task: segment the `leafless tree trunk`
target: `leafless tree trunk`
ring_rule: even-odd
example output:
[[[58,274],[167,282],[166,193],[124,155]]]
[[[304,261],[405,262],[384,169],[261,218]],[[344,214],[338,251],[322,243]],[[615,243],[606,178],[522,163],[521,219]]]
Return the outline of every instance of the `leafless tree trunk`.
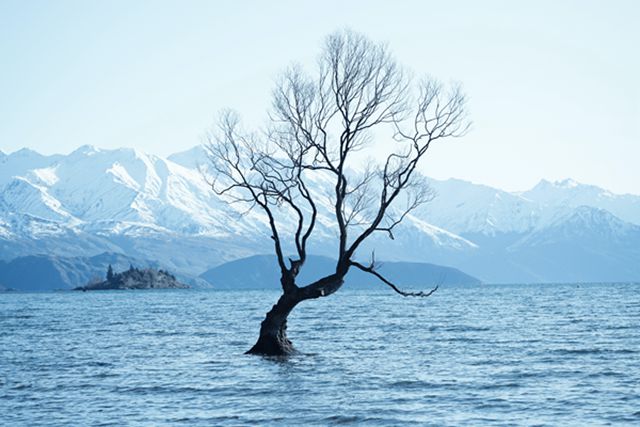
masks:
[[[282,295],[262,323],[258,340],[248,353],[270,355],[286,355],[295,351],[286,334],[288,314],[302,301],[331,295],[342,286],[345,277],[351,266],[372,274],[402,296],[429,296],[434,292],[404,292],[377,271],[374,258],[367,266],[355,260],[357,250],[372,234],[382,232],[393,238],[393,231],[416,207],[429,200],[430,192],[416,169],[434,141],[463,135],[469,127],[465,109],[465,98],[459,87],[446,88],[429,78],[418,81],[409,78],[383,45],[374,43],[363,36],[349,31],[341,31],[327,37],[320,59],[317,76],[311,78],[298,67],[291,67],[284,73],[274,89],[268,128],[257,132],[248,132],[242,129],[237,114],[228,111],[221,114],[219,127],[209,134],[206,146],[212,172],[211,185],[214,191],[232,203],[246,204],[248,209],[258,209],[265,213],[281,274]],[[310,184],[314,176],[321,175],[331,183],[332,221],[336,223],[337,248],[335,272],[301,286],[295,281],[307,258],[307,245],[318,219],[318,194]],[[353,161],[353,153],[371,148],[375,138],[384,137],[384,129],[391,135],[383,148],[387,152],[379,163],[362,168]],[[295,219],[295,229],[286,236],[282,229],[283,218]],[[294,248],[295,255],[287,260],[285,247]]]

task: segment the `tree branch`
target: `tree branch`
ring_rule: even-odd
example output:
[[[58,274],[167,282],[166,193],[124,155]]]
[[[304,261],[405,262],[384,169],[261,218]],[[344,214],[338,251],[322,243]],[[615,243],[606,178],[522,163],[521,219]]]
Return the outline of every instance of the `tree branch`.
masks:
[[[464,135],[471,126],[466,117],[466,98],[457,84],[448,89],[433,79],[427,78],[415,83],[391,55],[386,45],[374,43],[362,35],[348,31],[340,31],[328,36],[320,59],[317,77],[310,76],[299,66],[290,66],[275,84],[267,129],[249,134],[240,130],[238,115],[228,112],[222,113],[218,132],[208,135],[207,152],[214,174],[211,186],[216,194],[231,203],[241,203],[265,213],[267,227],[273,240],[284,290],[298,289],[295,280],[307,257],[307,245],[319,223],[336,225],[338,249],[335,272],[305,287],[305,295],[315,297],[327,295],[338,289],[350,267],[355,266],[374,275],[401,295],[428,296],[432,293],[402,291],[370,267],[351,261],[362,243],[375,232],[386,232],[393,239],[393,231],[420,205],[430,199],[426,184],[419,180],[418,166],[434,142]],[[386,127],[394,136],[383,149],[388,152],[382,162],[371,161],[361,175],[353,171],[360,166],[353,154],[368,147],[374,135],[383,135]],[[285,255],[292,247],[297,253],[297,259],[290,259],[287,266]],[[323,190],[330,190],[329,203],[322,201]],[[407,206],[398,208],[404,200]]]
[[[399,294],[406,297],[410,296],[413,297],[428,297],[432,295],[439,287],[437,284],[433,289],[428,292],[410,292],[404,291],[400,289],[390,281],[383,276],[375,270],[374,262],[368,267],[354,261],[350,261],[350,265],[355,267],[365,272],[372,274]]]

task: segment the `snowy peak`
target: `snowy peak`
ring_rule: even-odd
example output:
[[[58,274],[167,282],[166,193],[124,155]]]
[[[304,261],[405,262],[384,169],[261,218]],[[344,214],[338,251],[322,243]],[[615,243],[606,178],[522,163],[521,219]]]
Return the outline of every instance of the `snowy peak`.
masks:
[[[544,188],[548,189],[549,188],[556,188],[569,189],[579,187],[587,187],[587,185],[581,184],[574,180],[570,178],[565,178],[564,180],[560,180],[552,182],[544,179],[543,178],[540,182],[536,187]]]
[[[10,156],[14,158],[37,157],[44,157],[39,153],[26,147],[24,147],[11,153]]]
[[[596,186],[579,183],[572,179],[566,179],[559,181],[551,182],[547,180],[543,179],[535,186],[529,190],[520,194],[528,199],[544,203],[551,202],[560,198],[566,198],[571,197],[576,198],[597,196],[603,194],[611,196],[613,194]]]
[[[56,155],[52,156],[45,156],[27,148],[23,148],[8,155],[0,155],[0,188],[15,176],[23,176],[31,170],[41,168],[47,167],[63,156]]]
[[[555,185],[565,188],[574,188],[580,186],[581,184],[574,180],[569,178],[568,178],[561,181],[557,181]]]
[[[101,151],[101,150],[92,145],[83,145],[78,148],[68,155],[71,157],[73,157],[90,156],[95,154]]]
[[[196,169],[205,162],[207,161],[207,156],[205,150],[202,146],[197,146],[188,150],[170,155],[167,159],[184,167],[192,169]]]
[[[632,195],[618,195],[597,186],[582,184],[570,179],[553,182],[543,180],[532,189],[521,194],[525,198],[537,203],[547,210],[557,210],[587,206],[606,210],[625,221],[640,225],[640,196]]]

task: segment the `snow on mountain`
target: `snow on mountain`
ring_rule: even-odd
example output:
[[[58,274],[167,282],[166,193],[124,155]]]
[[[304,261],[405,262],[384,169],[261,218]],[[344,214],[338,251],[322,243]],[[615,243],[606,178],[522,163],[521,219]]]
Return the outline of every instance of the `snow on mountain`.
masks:
[[[10,224],[7,223],[6,220],[0,219],[0,239],[8,239],[12,237],[12,233],[10,230]]]
[[[65,156],[43,156],[24,149],[2,159],[0,190],[0,260],[35,253],[50,253],[68,256],[95,254],[107,251],[127,253],[137,257],[163,260],[165,265],[200,272],[218,263],[241,256],[250,255],[248,247],[264,251],[264,245],[250,243],[258,239],[254,214],[246,215],[242,221],[233,221],[238,215],[214,195],[198,171],[186,168],[170,161],[130,149],[105,150],[84,146]],[[234,243],[238,238],[243,244]]]
[[[40,218],[53,221],[66,221],[72,219],[71,215],[62,207],[62,204],[48,193],[48,188],[44,186],[32,183],[28,179],[21,177],[15,177],[4,186],[0,198],[0,206],[11,211],[18,212]]]
[[[210,236],[227,236],[247,231],[226,220],[221,213],[227,208],[225,203],[217,199],[199,173],[169,161],[131,149],[101,150],[85,145],[67,156],[58,158],[41,168],[23,171],[23,177],[15,178],[4,186],[5,204],[17,211],[45,219],[75,218],[80,228],[87,230],[117,231],[123,229],[123,225],[145,226],[150,229],[177,231],[192,234],[204,233]]]
[[[477,245],[470,241],[438,227],[432,225],[414,215],[407,215],[407,226],[401,228],[401,233],[406,234],[407,238],[413,237],[414,238],[424,235],[428,236],[433,242],[442,246],[457,249],[462,249],[477,248]]]
[[[44,156],[24,150],[13,155],[6,169],[18,175],[4,179],[0,201],[1,231],[3,238],[26,241],[33,237],[59,235],[91,235],[98,246],[104,241],[140,258],[162,259],[177,267],[206,269],[231,258],[272,251],[265,217],[258,211],[245,212],[246,207],[228,204],[215,195],[196,165],[206,160],[202,148],[198,147],[165,159],[130,149],[104,150],[89,146],[83,146],[66,156]],[[414,217],[396,232],[414,241],[415,245],[399,244],[385,253],[387,235],[375,238],[384,246],[378,250],[381,257],[422,261],[423,255],[415,247],[418,243],[423,249],[445,247],[456,251],[473,250],[475,244]],[[331,219],[334,203],[326,196],[328,185],[326,177],[319,175],[310,183],[318,197],[319,219],[310,246],[315,253],[335,256],[336,225]],[[291,235],[296,219],[291,217],[283,223],[282,235]],[[13,251],[25,256],[32,246],[13,244]],[[11,258],[6,253],[1,258]],[[113,246],[105,249],[113,252]],[[34,166],[30,168],[28,158]]]
[[[562,241],[584,241],[582,246],[599,246],[603,248],[618,243],[627,241],[629,236],[640,237],[640,226],[624,221],[605,210],[588,206],[579,206],[578,208],[558,216],[548,227],[536,230],[516,243],[513,248],[527,246],[532,247]],[[636,241],[640,250],[640,238]]]
[[[631,223],[640,224],[640,196],[632,195],[617,195],[598,187],[576,183],[573,179],[553,183],[543,180],[531,190],[520,193],[511,193],[497,189],[456,179],[442,181],[431,179],[428,182],[435,194],[434,199],[420,208],[419,215],[429,223],[463,236],[481,234],[490,236],[502,233],[527,233],[550,226],[558,217],[569,215],[575,209],[581,206],[588,206],[609,211],[616,216]]]
[[[586,206],[580,206],[571,212],[557,218],[546,228],[536,230],[508,248],[506,256],[521,264],[526,264],[530,270],[538,272],[537,281],[563,281],[567,282],[586,281],[631,281],[640,279],[640,226],[623,221],[605,210]]]
[[[576,208],[580,206],[590,206],[601,209],[605,209],[621,219],[634,224],[640,224],[640,196],[627,194],[623,195],[614,194],[597,186],[582,184],[570,179],[561,181],[551,182],[543,180],[530,190],[520,194],[523,197],[539,204],[546,209]]]
[[[58,159],[64,157],[59,155],[49,156],[42,155],[32,150],[24,148],[8,155],[0,155],[0,187],[4,185],[15,176],[24,176],[28,171],[41,168],[46,167]]]
[[[368,259],[373,251],[376,255],[376,258],[388,261],[426,260],[437,263],[448,265],[450,260],[454,257],[465,256],[472,256],[478,252],[479,247],[473,242],[448,231],[432,225],[413,215],[407,215],[404,222],[393,231],[393,239],[390,239],[388,234],[384,233],[373,234],[358,250],[357,256],[363,259]],[[315,251],[313,253],[321,253],[328,256],[335,256],[337,249],[330,253]]]
[[[429,179],[429,184],[435,194],[433,200],[421,207],[419,213],[422,218],[428,222],[456,234],[473,233],[478,233],[491,235],[497,233],[525,232],[533,228],[539,220],[542,214],[539,205],[523,197],[483,185],[479,185],[456,179],[450,179],[443,181]]]
[[[10,260],[20,256],[25,256],[35,254],[54,254],[64,256],[77,256],[81,254],[98,254],[104,252],[123,252],[118,246],[106,238],[84,232],[60,222],[47,220],[16,212],[8,212],[0,208],[0,260]]]
[[[197,146],[185,151],[172,154],[167,159],[175,163],[190,169],[196,169],[206,163],[207,157],[205,149],[201,146]]]
[[[272,251],[266,220],[259,211],[245,212],[245,207],[228,204],[214,194],[197,166],[207,162],[203,149],[199,147],[164,158],[125,148],[111,151],[84,145],[68,155],[43,156],[27,148],[8,155],[0,154],[0,260],[44,252],[66,256],[93,255],[104,252],[122,253],[142,259],[153,259],[179,272],[196,274],[229,260]],[[544,181],[529,191],[517,194],[454,179],[443,181],[429,179],[436,198],[407,217],[405,222],[394,231],[395,241],[382,232],[362,247],[359,256],[366,257],[374,248],[379,259],[440,263],[460,268],[487,281],[540,280],[549,278],[536,269],[546,269],[547,260],[533,268],[521,254],[540,260],[533,251],[562,241],[556,249],[569,252],[574,245],[603,245],[606,239],[615,240],[616,246],[601,250],[589,249],[592,263],[608,249],[626,252],[619,259],[640,261],[632,247],[637,241],[635,224],[640,224],[640,196],[613,194],[597,187],[566,181],[552,183]],[[310,250],[317,255],[335,256],[336,225],[332,218],[333,205],[326,176],[318,175],[310,184],[318,199],[319,216],[316,231],[310,241]],[[283,235],[290,234],[296,224],[291,216],[284,224]]]

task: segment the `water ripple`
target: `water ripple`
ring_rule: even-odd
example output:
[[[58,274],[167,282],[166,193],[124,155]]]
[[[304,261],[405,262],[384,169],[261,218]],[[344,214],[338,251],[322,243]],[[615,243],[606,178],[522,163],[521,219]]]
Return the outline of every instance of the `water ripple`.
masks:
[[[254,342],[261,318],[277,298],[276,293],[204,291],[0,294],[0,426],[50,425],[220,426],[231,425],[588,425],[640,423],[640,368],[637,361],[640,350],[640,287],[629,284],[601,286],[484,286],[480,288],[442,288],[428,300],[406,300],[390,294],[342,291],[331,297],[299,306],[291,317],[288,333],[301,352],[292,358],[262,358],[242,355]]]

